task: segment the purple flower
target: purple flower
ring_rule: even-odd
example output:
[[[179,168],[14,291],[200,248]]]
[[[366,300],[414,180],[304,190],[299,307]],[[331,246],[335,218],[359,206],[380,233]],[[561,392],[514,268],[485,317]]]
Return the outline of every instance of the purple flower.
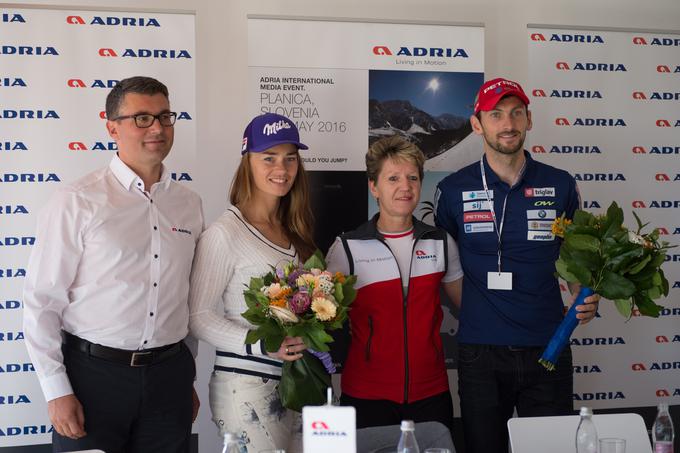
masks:
[[[289,273],[288,282],[289,286],[294,287],[296,286],[296,281],[299,276],[306,271],[303,270],[305,269],[298,268]]]
[[[285,269],[280,267],[277,267],[275,272],[277,277],[281,280],[283,280],[285,277]]]
[[[289,302],[289,305],[292,311],[297,314],[301,314],[305,312],[309,308],[311,301],[309,294],[305,291],[299,291],[294,294]]]

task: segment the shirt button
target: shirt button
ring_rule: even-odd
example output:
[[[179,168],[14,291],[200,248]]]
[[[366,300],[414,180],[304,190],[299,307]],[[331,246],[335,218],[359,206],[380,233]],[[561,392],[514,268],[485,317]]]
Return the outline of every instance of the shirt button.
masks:
[[[155,231],[156,230],[159,228],[156,226],[153,227]]]
[[[139,183],[138,181],[137,186],[141,186],[142,185],[140,181]]]
[[[158,257],[158,254],[155,254],[154,257],[156,259],[158,259],[159,255]]]
[[[150,203],[153,203],[153,200],[151,199],[149,199]]]
[[[149,342],[146,340],[145,339],[143,343],[146,344]]]
[[[150,316],[153,317],[154,315],[154,313],[152,312],[150,312]]]
[[[153,283],[153,286],[156,287],[157,287],[157,283]]]

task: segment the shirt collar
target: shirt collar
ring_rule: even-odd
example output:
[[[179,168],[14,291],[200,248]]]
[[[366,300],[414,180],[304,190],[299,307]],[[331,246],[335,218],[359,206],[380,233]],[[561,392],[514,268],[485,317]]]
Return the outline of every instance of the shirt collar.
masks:
[[[525,158],[525,167],[523,172],[516,186],[520,186],[522,182],[531,177],[534,170],[535,162],[528,151],[524,150],[523,151]],[[490,186],[499,183],[505,184],[497,175],[489,165],[485,153],[483,156],[483,163],[485,170],[488,185]],[[480,176],[481,178],[481,171]]]
[[[110,169],[116,178],[125,189],[129,191],[134,187],[144,190],[144,183],[142,179],[120,159],[117,152],[112,159],[109,166]],[[158,183],[166,190],[171,180],[169,171],[165,165],[162,165],[160,179]]]

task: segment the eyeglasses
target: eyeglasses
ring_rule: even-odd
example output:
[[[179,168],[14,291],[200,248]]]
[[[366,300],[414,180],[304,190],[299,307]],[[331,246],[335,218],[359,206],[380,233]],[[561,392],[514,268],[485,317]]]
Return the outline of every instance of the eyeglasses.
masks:
[[[176,112],[164,112],[157,115],[147,114],[147,113],[119,116],[111,121],[115,121],[124,119],[133,118],[136,126],[139,128],[150,128],[157,118],[161,126],[170,127],[174,125],[176,120],[177,114]]]

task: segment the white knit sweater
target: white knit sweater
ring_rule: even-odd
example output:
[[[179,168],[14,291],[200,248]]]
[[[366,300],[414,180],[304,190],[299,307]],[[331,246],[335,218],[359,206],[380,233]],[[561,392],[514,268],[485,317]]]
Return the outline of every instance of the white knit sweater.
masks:
[[[202,233],[197,246],[192,269],[189,299],[190,309],[190,330],[194,336],[215,346],[217,350],[215,369],[265,377],[278,377],[281,373],[281,361],[266,356],[260,343],[245,345],[245,338],[248,331],[255,328],[240,315],[247,310],[243,292],[249,284],[251,277],[261,276],[271,271],[272,266],[299,259],[292,244],[287,250],[274,244],[248,223],[236,207],[230,207],[224,214]]]

